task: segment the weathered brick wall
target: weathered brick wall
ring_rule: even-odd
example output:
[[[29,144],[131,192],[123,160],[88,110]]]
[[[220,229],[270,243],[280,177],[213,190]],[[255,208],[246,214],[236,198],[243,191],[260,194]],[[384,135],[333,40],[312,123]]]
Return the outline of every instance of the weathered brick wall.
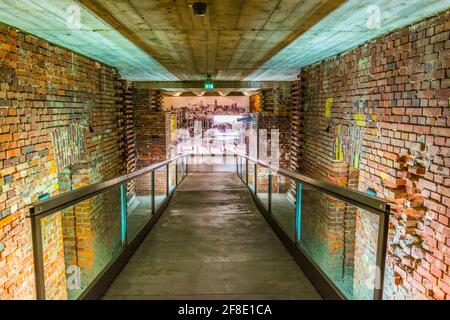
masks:
[[[301,70],[301,135],[302,139],[299,165],[302,172],[353,187],[357,184],[359,190],[373,193],[397,203],[391,223],[389,253],[385,294],[388,299],[421,298],[443,299],[450,298],[450,250],[450,128],[450,80],[450,13],[447,12],[373,41],[342,55]],[[356,220],[355,242],[353,291],[357,297],[371,298],[372,292],[367,280],[375,272],[370,266],[374,261],[377,219],[372,215],[358,209]],[[349,164],[349,176],[333,177],[333,166],[336,162]]]
[[[291,111],[292,103],[292,89],[290,84],[286,83],[276,87],[269,89],[262,89],[260,92],[260,112],[274,114],[282,116],[283,115],[289,116]]]
[[[148,111],[163,111],[163,92],[160,90],[133,88],[133,98],[134,104],[138,110],[143,108]]]
[[[291,123],[291,107],[292,101],[291,86],[282,86],[270,89],[262,89],[257,98],[259,106],[259,108],[251,107],[259,112],[253,114],[256,129],[258,136],[258,158],[260,155],[260,134],[260,130],[266,130],[267,142],[267,155],[269,160],[271,156],[271,140],[272,129],[279,130],[279,167],[290,169],[290,161]],[[263,168],[259,168],[257,178],[258,192],[268,192],[268,170]],[[289,181],[281,176],[273,176],[273,192],[286,193],[289,188]]]
[[[291,119],[291,127],[290,156],[290,170],[294,171],[298,171],[299,165],[299,160],[301,140],[301,132],[300,128],[301,120],[300,108],[301,102],[300,82],[301,81],[297,80],[292,82],[292,96]]]
[[[33,263],[29,221],[26,217],[28,205],[45,195],[54,195],[60,192],[60,172],[70,167],[70,188],[75,188],[120,174],[125,170],[122,150],[124,142],[119,128],[123,122],[122,108],[118,98],[119,74],[111,68],[8,26],[0,24],[0,216],[0,299],[21,299],[34,297]],[[46,261],[52,274],[47,277],[56,287],[48,288],[48,298],[65,298],[66,291],[58,286],[65,286],[65,269],[61,259],[61,248],[67,249],[66,253],[67,261],[104,256],[100,251],[109,249],[83,239],[86,234],[80,224],[85,222],[84,215],[94,220],[103,213],[93,208],[85,208],[78,213],[75,207],[75,217],[65,217],[65,213],[56,215],[45,224],[44,229],[50,231],[48,247],[52,249]],[[77,236],[57,236],[62,230],[73,230]],[[78,243],[76,254],[74,244],[75,238]],[[90,225],[93,231],[99,226]]]
[[[170,112],[162,111],[162,93],[160,90],[138,89],[134,89],[134,114],[136,141],[137,169],[143,168],[152,164],[166,160],[170,157],[171,135],[170,136],[171,116]],[[155,195],[163,195],[166,193],[166,173],[163,168],[155,172]],[[139,195],[148,195],[151,191],[151,187],[149,179],[145,177],[136,180],[136,193]]]

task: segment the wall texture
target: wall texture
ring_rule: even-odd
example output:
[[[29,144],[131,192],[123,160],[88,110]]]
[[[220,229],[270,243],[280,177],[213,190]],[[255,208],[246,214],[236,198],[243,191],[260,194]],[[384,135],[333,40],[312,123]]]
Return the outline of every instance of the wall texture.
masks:
[[[122,150],[124,141],[123,132],[119,130],[124,121],[122,99],[118,97],[123,85],[116,70],[8,26],[0,24],[0,300],[34,298],[34,287],[30,229],[27,206],[41,197],[49,196],[123,173],[125,168]],[[48,298],[66,298],[64,264],[58,263],[65,255],[80,265],[93,266],[95,257],[106,257],[108,249],[96,240],[91,233],[95,228],[100,215],[93,200],[87,207],[74,210],[72,217],[57,215],[45,223],[45,244],[52,253],[46,262],[49,268],[58,267],[46,279],[49,285]],[[62,226],[73,231],[72,239],[67,232],[63,243]]]
[[[171,116],[170,112],[163,111],[163,96],[161,90],[141,89],[135,89],[133,94],[134,106],[134,119],[136,142],[137,169],[139,169],[170,158],[171,136],[170,137]],[[167,193],[166,178],[166,168],[161,168],[155,172],[155,195],[163,195]],[[136,180],[136,193],[139,195],[149,194],[151,191],[151,184],[148,177],[144,176]]]
[[[450,101],[450,11],[378,39],[344,54],[303,69],[299,77],[301,87],[298,98],[300,102],[300,146],[298,166],[300,171],[388,199],[395,203],[389,238],[389,257],[385,296],[390,299],[445,299],[450,297]],[[353,282],[346,285],[357,298],[370,298],[372,294],[369,281],[374,272],[373,268],[377,219],[371,214],[358,210],[351,225],[342,224],[336,231],[321,222],[321,238],[329,240],[331,235],[340,237],[342,248],[349,244],[354,247],[354,262]],[[339,259],[346,260],[347,253],[339,253]],[[322,213],[327,215],[330,211],[328,206]]]

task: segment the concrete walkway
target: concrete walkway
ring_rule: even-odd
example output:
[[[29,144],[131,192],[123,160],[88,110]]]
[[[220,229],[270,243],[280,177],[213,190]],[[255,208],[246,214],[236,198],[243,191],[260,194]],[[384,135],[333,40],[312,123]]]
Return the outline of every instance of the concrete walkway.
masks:
[[[279,240],[256,207],[250,194],[235,173],[191,173],[175,193],[167,210],[147,237],[105,295],[103,299],[319,299],[321,298]]]

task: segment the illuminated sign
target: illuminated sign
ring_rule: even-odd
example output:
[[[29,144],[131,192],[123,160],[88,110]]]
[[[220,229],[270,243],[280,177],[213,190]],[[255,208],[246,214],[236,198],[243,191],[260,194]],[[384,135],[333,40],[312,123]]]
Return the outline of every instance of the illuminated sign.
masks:
[[[207,90],[213,90],[215,86],[214,85],[213,79],[212,81],[210,74],[209,76],[208,74],[207,78],[204,83],[204,89]]]

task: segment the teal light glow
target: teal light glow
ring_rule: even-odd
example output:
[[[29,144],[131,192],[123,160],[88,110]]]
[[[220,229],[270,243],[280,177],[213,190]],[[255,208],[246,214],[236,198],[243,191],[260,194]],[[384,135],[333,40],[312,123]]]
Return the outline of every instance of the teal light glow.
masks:
[[[296,195],[296,230],[297,242],[299,242],[301,238],[300,239],[301,233],[301,222],[302,202],[302,184],[298,182],[297,184]]]
[[[48,41],[64,47],[106,64],[117,68],[124,79],[136,81],[143,80],[179,80],[159,63],[102,20],[88,10],[78,6],[75,0],[0,0],[0,21],[42,38]],[[74,9],[79,8],[80,24],[73,23]]]
[[[122,242],[125,246],[127,240],[127,236],[126,238],[127,232],[127,208],[126,189],[126,185],[121,183],[120,187],[121,207],[121,224],[122,228],[121,229]]]
[[[205,83],[204,88],[207,90],[213,90],[214,88],[214,84],[212,83]]]
[[[295,80],[301,68],[350,50],[366,42],[423,19],[450,8],[450,0],[404,0],[400,1],[382,0],[363,1],[359,0],[349,0],[330,14],[269,60],[244,80],[251,81],[280,80]],[[380,18],[379,28],[370,23],[370,19],[374,17],[376,8],[379,8]]]

